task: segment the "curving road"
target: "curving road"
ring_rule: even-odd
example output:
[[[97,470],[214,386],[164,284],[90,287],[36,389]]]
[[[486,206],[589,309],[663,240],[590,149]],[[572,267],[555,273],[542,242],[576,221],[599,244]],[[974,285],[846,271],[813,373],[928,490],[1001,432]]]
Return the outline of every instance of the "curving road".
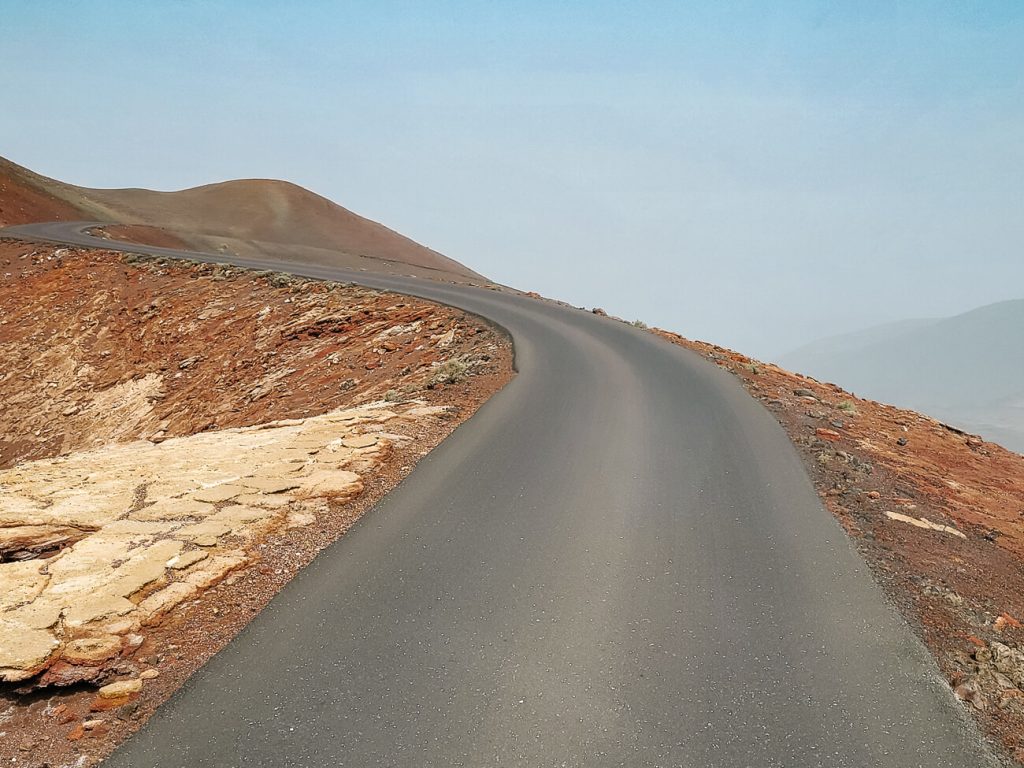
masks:
[[[833,518],[823,509],[787,436],[772,417],[727,374],[685,350],[616,321],[517,296],[464,287],[284,263],[236,261],[314,277],[353,281],[452,304],[500,323],[514,336],[519,374],[347,534],[298,575],[238,637],[189,681],[107,764],[126,767],[381,766],[559,766],[929,768],[995,765],[926,652],[888,603]],[[1,234],[111,248],[79,232],[78,224],[19,227]],[[165,249],[125,246],[126,250],[182,255]]]

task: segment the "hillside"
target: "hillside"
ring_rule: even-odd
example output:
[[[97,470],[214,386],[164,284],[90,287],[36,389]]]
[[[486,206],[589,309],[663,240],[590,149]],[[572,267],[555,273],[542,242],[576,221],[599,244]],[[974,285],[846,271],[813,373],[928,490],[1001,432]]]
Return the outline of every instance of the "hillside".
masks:
[[[85,210],[52,193],[47,183],[51,181],[0,157],[0,227],[41,221],[70,220],[89,217]]]
[[[282,274],[0,238],[0,500],[0,765],[93,766],[134,731],[205,662],[228,643],[320,550],[341,536],[513,375],[511,341],[504,333],[464,311],[408,296]]]
[[[798,370],[819,379],[836,382],[861,396],[922,411],[998,441],[1015,451],[1024,452],[1024,321],[1024,299],[988,305],[960,315],[944,319],[907,321],[846,335],[822,339],[783,356],[779,363],[792,370]]]
[[[272,255],[289,259],[373,271],[411,274],[461,282],[483,281],[482,277],[468,268],[378,223],[362,217],[310,191],[289,182],[259,179],[230,181],[173,192],[163,192],[140,189],[90,189],[52,180],[0,157],[0,226],[57,220],[101,221],[123,226],[110,230],[117,237],[156,245],[179,244],[200,250],[226,252],[247,256]]]

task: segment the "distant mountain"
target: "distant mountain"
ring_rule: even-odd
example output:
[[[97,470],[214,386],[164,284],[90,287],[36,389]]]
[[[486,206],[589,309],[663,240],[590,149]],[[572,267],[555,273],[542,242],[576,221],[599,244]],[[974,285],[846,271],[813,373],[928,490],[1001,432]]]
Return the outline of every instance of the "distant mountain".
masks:
[[[910,320],[816,341],[781,357],[780,365],[837,384],[864,397],[918,410],[977,433],[1024,453],[1024,300],[1011,300],[990,305],[953,317],[941,319]]]
[[[365,219],[325,198],[289,182],[257,179],[223,182],[175,192],[160,192],[141,189],[94,189],[79,187],[44,177],[0,157],[0,226],[55,220],[96,220],[124,226],[110,229],[117,237],[160,245],[179,243],[198,249],[228,251],[242,255],[273,255],[296,260],[393,273],[400,272],[452,280],[483,282],[484,278],[464,266],[378,223]]]

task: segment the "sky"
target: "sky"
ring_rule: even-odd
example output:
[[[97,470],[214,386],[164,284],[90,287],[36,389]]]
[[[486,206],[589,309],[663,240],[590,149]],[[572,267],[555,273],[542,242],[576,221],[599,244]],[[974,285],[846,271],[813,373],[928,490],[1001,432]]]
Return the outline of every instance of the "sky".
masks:
[[[82,1],[16,0],[3,9],[0,54],[0,154],[43,174],[83,186],[176,189],[233,178],[281,178],[303,185],[503,282],[771,359],[812,339],[905,318],[946,316],[1024,293],[1024,3],[1009,2],[704,3],[658,2],[262,2],[255,0]]]

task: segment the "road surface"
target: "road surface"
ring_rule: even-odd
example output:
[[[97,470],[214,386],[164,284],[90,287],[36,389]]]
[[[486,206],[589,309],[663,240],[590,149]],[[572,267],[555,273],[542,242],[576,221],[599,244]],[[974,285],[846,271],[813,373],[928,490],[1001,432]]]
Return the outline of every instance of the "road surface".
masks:
[[[108,762],[110,767],[272,767],[629,766],[723,768],[787,766],[960,768],[994,764],[924,648],[888,603],[831,515],[824,510],[787,436],[774,419],[728,375],[696,355],[619,322],[520,296],[429,282],[285,263],[238,262],[405,292],[457,306],[502,324],[514,337],[519,374],[350,531],[295,578],[233,642],[202,669]],[[79,224],[18,227],[20,234],[110,248],[79,233]],[[127,249],[175,255],[166,249],[132,246]]]

